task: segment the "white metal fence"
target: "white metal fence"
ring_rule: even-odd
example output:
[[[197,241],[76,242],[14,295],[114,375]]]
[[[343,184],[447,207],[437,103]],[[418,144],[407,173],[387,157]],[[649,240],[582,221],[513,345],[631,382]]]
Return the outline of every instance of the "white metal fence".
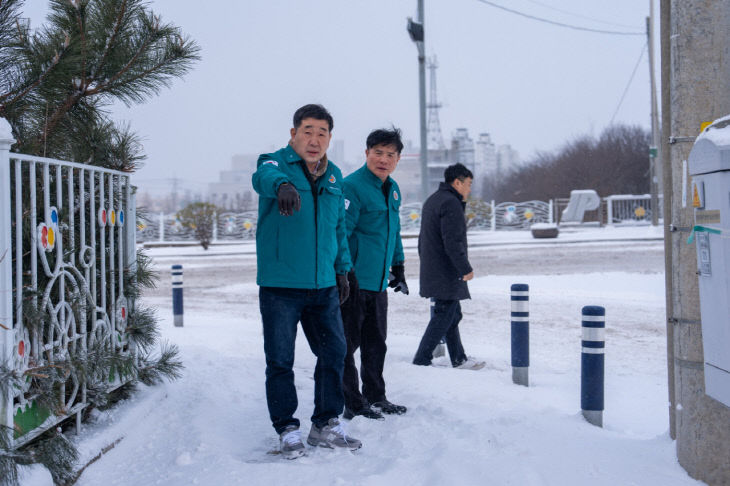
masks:
[[[75,414],[79,426],[81,410],[86,406],[87,390],[83,380],[72,371],[57,391],[58,404],[55,413],[37,406],[28,394],[31,381],[28,370],[40,370],[81,357],[92,348],[100,348],[120,354],[136,353],[126,338],[125,329],[130,303],[125,295],[124,269],[133,270],[135,263],[135,205],[128,174],[95,167],[50,159],[9,153],[11,139],[0,130],[0,290],[0,363],[24,376],[23,386],[0,393],[0,424],[13,429],[14,446],[22,445],[62,420]],[[120,384],[118,375],[106,378],[111,388]]]
[[[192,229],[184,226],[180,223],[175,214],[159,214],[139,224],[137,234],[137,242],[174,242],[195,241],[195,235]],[[213,227],[213,241],[235,241],[255,238],[257,215],[256,211],[236,212],[226,212],[214,215],[215,221]]]
[[[569,203],[567,198],[547,201],[506,202],[500,203],[470,200],[467,206],[466,213],[469,229],[507,230],[529,229],[534,223],[551,223],[559,221],[559,212]],[[601,224],[651,224],[652,216],[651,195],[613,195],[602,199],[599,210],[587,212],[584,221]],[[174,214],[158,214],[139,227],[137,233],[137,243],[196,242],[193,230],[181,225]],[[213,233],[213,241],[237,241],[255,238],[257,218],[257,211],[247,211],[242,213],[228,212],[217,215]],[[406,231],[419,230],[421,218],[421,203],[410,203],[401,206],[400,216],[402,229]],[[662,195],[658,200],[659,219],[662,219]]]
[[[655,209],[652,206],[652,200],[651,195],[645,194],[643,195],[613,195],[605,198],[607,218],[607,225],[622,224],[649,224],[652,220],[652,214]],[[658,204],[657,210],[659,219],[663,218],[662,208],[663,206],[662,199],[664,198],[660,194],[657,200]]]

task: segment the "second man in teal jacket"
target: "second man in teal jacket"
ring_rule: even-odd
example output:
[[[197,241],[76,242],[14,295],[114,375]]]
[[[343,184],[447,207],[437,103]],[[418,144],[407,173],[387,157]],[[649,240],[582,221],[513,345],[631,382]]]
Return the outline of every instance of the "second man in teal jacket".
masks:
[[[344,179],[345,202],[348,242],[354,271],[348,274],[350,286],[350,298],[341,306],[347,344],[343,382],[345,401],[344,419],[358,415],[381,420],[384,414],[404,414],[407,407],[391,403],[386,397],[383,370],[386,351],[387,323],[387,285],[408,295],[404,272],[404,258],[400,230],[400,216],[401,195],[398,185],[390,176],[398,163],[403,146],[398,128],[389,130],[381,129],[371,132],[366,141],[366,164]],[[354,353],[360,347],[362,388],[361,393]]]

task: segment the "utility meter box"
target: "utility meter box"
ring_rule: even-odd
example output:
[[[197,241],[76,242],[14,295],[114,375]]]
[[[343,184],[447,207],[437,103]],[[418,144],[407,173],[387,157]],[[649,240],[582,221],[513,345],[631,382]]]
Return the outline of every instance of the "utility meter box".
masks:
[[[730,408],[730,115],[714,122],[702,131],[689,154],[689,171],[692,178],[690,198],[695,211],[694,239],[696,243],[704,354],[705,388],[707,394]]]

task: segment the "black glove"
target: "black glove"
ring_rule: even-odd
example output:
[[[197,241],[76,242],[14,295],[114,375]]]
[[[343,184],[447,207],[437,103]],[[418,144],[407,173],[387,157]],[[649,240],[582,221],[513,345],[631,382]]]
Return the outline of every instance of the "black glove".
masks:
[[[349,298],[350,288],[347,276],[346,274],[337,274],[336,279],[337,287],[339,295],[339,300],[340,306]]]
[[[279,210],[280,214],[286,216],[291,216],[294,211],[299,211],[301,208],[301,201],[300,196],[295,187],[291,184],[287,183],[283,183],[279,187],[277,194]]]
[[[391,268],[389,280],[389,287],[394,288],[395,293],[399,291],[408,296],[409,292],[408,287],[405,278],[403,265],[393,265]]]

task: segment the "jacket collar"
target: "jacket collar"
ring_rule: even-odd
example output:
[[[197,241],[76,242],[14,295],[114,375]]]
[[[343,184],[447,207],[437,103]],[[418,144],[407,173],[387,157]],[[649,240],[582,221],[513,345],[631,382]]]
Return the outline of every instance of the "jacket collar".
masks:
[[[291,146],[288,144],[283,150],[283,157],[287,163],[292,163],[301,162],[306,164],[301,157]],[[329,165],[328,160],[326,153],[325,154],[320,161],[320,164],[316,172],[316,173],[312,175],[316,178],[321,177],[327,170]]]
[[[288,163],[292,163],[302,161],[302,158],[294,150],[288,143],[283,149],[283,156],[284,160]]]
[[[448,192],[452,194],[464,205],[466,204],[461,194],[449,184],[445,182],[440,182],[439,187],[439,191],[443,191]]]
[[[377,187],[382,189],[383,184],[386,182],[392,186],[393,181],[389,175],[386,179],[386,181],[382,181],[374,174],[370,170],[367,166],[367,162],[358,170],[364,172],[366,180]]]

